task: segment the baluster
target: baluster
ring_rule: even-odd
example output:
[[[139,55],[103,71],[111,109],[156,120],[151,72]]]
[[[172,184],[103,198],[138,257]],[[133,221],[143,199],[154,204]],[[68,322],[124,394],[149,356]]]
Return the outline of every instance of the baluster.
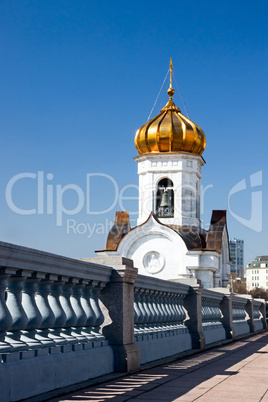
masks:
[[[168,298],[168,304],[170,312],[170,324],[172,329],[174,329],[176,326],[175,320],[176,316],[173,304],[173,297],[174,297],[172,293],[170,292],[169,291]]]
[[[150,308],[149,299],[149,290],[145,289],[144,288],[143,298],[145,311],[146,311],[148,319],[147,317],[148,332],[149,331],[151,332],[153,329],[153,325],[150,324],[152,324],[154,320],[154,316],[153,313]]]
[[[184,308],[183,300],[185,296],[180,296],[179,299],[179,307],[181,315],[180,314],[181,325],[184,325],[184,321],[185,321],[187,315],[186,314],[186,310]]]
[[[23,282],[22,297],[22,306],[26,314],[28,321],[27,325],[24,330],[20,331],[22,332],[21,340],[22,340],[29,345],[32,350],[38,348],[43,347],[42,343],[36,338],[37,333],[37,329],[38,329],[42,321],[42,317],[40,313],[36,304],[35,298],[35,294],[37,287],[38,279],[35,274],[32,274],[32,277],[28,278]]]
[[[91,304],[96,317],[96,320],[92,329],[92,333],[99,339],[106,339],[103,335],[99,333],[101,324],[104,322],[104,316],[100,308],[99,303],[99,295],[101,290],[105,285],[100,282],[93,282],[93,289],[91,299]]]
[[[142,324],[142,313],[139,307],[139,302],[138,298],[139,298],[136,287],[134,290],[134,313],[135,311],[134,318],[134,330],[136,334],[138,334],[142,332],[141,327],[140,329],[140,324]]]
[[[215,301],[211,300],[210,303],[211,319],[212,322],[215,323],[216,323],[217,320],[216,317],[217,319],[216,314],[217,316],[216,310]]]
[[[213,318],[211,306],[211,300],[208,300],[207,302],[208,318],[208,322],[211,323],[213,322]]]
[[[205,303],[206,315],[206,319],[207,323],[211,320],[211,316],[209,304],[209,300],[207,298]]]
[[[158,291],[155,292],[156,296],[157,308],[159,312],[159,321],[158,319],[159,324],[159,328],[162,332],[164,325],[165,315],[164,311],[162,307],[161,298],[162,293],[161,293]]]
[[[202,298],[201,312],[202,318],[202,325],[204,323],[205,319],[205,312],[204,299]]]
[[[37,307],[42,317],[42,321],[37,330],[36,338],[46,347],[55,346],[55,342],[49,336],[50,331],[49,328],[53,327],[55,320],[55,316],[49,304],[48,300],[48,296],[50,292],[50,285],[54,282],[49,279],[53,279],[52,275],[47,275],[46,279],[41,280],[37,285],[37,289],[35,299]]]
[[[154,332],[156,332],[158,329],[157,321],[158,319],[158,312],[155,305],[154,295],[154,291],[153,290],[149,290],[149,307],[152,314],[152,323],[153,323],[152,327]]]
[[[217,301],[214,307],[215,313],[215,320],[218,324],[220,321],[221,315],[219,305]]]
[[[140,322],[139,329],[140,327],[140,332],[142,332],[142,334],[145,330],[145,327],[146,313],[144,309],[143,304],[141,297],[141,292],[143,291],[139,288],[136,289],[137,293],[137,301],[138,307],[141,313]]]
[[[168,312],[165,305],[165,298],[166,292],[163,292],[161,295],[161,299],[160,297],[161,302],[161,306],[163,313],[163,324],[164,324],[163,326],[166,331],[168,328]]]
[[[175,293],[172,293],[171,301],[172,303],[172,307],[174,314],[174,324],[173,324],[175,328],[178,328],[179,326],[179,316],[176,304],[177,304],[177,300],[179,300],[179,294]]]
[[[173,327],[173,315],[174,315],[171,304],[170,295],[171,295],[170,292],[167,292],[165,298],[166,308],[168,312],[168,323],[170,328],[172,329]]]
[[[13,348],[9,343],[5,342],[6,331],[11,327],[12,323],[12,318],[10,313],[6,305],[5,294],[7,279],[11,276],[7,273],[10,271],[10,274],[15,272],[7,269],[5,269],[1,268],[0,285],[0,352],[8,352],[13,350]]]
[[[91,340],[95,338],[95,336],[92,332],[92,328],[94,325],[96,321],[96,316],[93,309],[91,304],[92,294],[92,281],[90,281],[87,286],[83,287],[82,291],[81,300],[81,305],[86,315],[86,320],[81,333],[87,337],[87,339]]]
[[[83,281],[79,284],[73,287],[73,292],[70,298],[71,304],[74,311],[76,315],[77,321],[72,331],[72,335],[76,337],[80,342],[87,342],[87,338],[85,334],[82,333],[83,327],[87,321],[87,317],[82,307],[81,303],[82,289],[83,285]]]
[[[72,344],[74,343],[78,343],[78,339],[72,334],[72,327],[76,325],[77,319],[76,315],[72,307],[70,300],[72,292],[73,283],[71,278],[61,277],[63,278],[61,278],[64,283],[62,287],[62,292],[59,298],[62,307],[66,316],[66,321],[64,326],[61,331],[61,336],[65,337],[68,342],[68,343]]]
[[[155,324],[154,327],[156,331],[159,331],[159,328],[161,320],[161,313],[158,307],[157,298],[157,296],[158,292],[153,290],[151,291],[152,295],[152,298],[151,296],[152,302],[152,306],[155,312],[155,316],[154,320]]]
[[[174,308],[175,306],[176,316],[177,326],[180,327],[183,325],[184,311],[182,305],[182,300],[180,295],[178,294],[177,293],[175,297],[175,301]]]
[[[202,315],[202,323],[205,324],[206,324],[207,319],[208,317],[207,310],[207,306],[206,302],[207,302],[205,298],[202,298],[202,309],[201,307]]]
[[[175,300],[176,294],[172,293],[170,293],[169,298],[169,302],[171,313],[172,313],[171,318],[172,327],[175,328],[177,327],[177,316],[175,308]]]
[[[186,318],[186,314],[185,310],[183,306],[183,302],[184,296],[179,294],[177,296],[177,303],[176,308],[178,311],[178,317],[179,327],[185,326],[184,325],[184,321]]]
[[[20,339],[22,335],[21,330],[25,328],[28,322],[26,314],[22,306],[22,291],[24,278],[20,276],[11,276],[7,281],[7,298],[6,305],[11,315],[12,319],[12,323],[9,329],[6,334],[6,341],[12,345],[15,350],[27,350],[29,347],[25,342]],[[17,275],[23,274],[21,272],[16,274]]]
[[[143,308],[144,314],[143,321],[144,325],[144,329],[146,332],[150,332],[150,327],[149,323],[150,317],[150,312],[148,309],[146,299],[145,289],[141,288],[140,291],[140,298],[141,304]]]
[[[62,285],[65,283],[61,281],[59,276],[57,281],[53,282],[50,287],[50,292],[48,295],[48,302],[51,309],[55,317],[55,322],[54,320],[53,328],[50,328],[49,338],[50,338],[58,345],[62,345],[67,344],[67,339],[61,335],[62,329],[66,323],[67,319],[66,315],[61,305],[60,300],[60,296],[62,293]]]
[[[211,320],[214,324],[216,321],[216,317],[215,313],[216,315],[215,303],[212,299],[210,302],[210,308]]]

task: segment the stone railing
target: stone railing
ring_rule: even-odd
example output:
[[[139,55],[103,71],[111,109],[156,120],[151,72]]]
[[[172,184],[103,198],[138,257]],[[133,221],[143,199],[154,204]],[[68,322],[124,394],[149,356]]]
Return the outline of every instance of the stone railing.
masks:
[[[113,371],[114,367],[113,351],[108,342],[100,331],[100,327],[103,323],[104,316],[99,303],[100,294],[110,280],[112,268],[75,260],[39,251],[0,242],[0,353],[1,359],[0,370],[1,400],[5,401],[22,399],[68,385],[75,382],[85,381],[91,376],[101,375]],[[15,363],[16,370],[10,370]],[[93,367],[92,359],[96,360]]]
[[[189,286],[183,284],[161,280],[154,278],[138,275],[134,287],[134,305],[135,315],[134,319],[135,327],[134,331],[136,344],[139,345],[141,364],[179,353],[183,351],[191,348],[191,337],[185,322],[187,315],[186,309],[184,307],[184,300],[189,291]]]
[[[264,319],[266,319],[265,314],[263,303],[264,302],[255,299],[254,301],[253,299],[253,317],[254,327],[256,327],[252,329],[255,331],[262,330],[264,326],[263,323]]]
[[[248,300],[244,298],[236,297],[238,296],[233,296],[232,301],[232,315],[233,325],[235,333],[235,336],[246,334],[250,332],[250,326],[248,318],[249,318],[246,311],[246,307]]]
[[[1,401],[16,401],[38,395],[45,395],[49,391],[79,383],[106,374],[116,372],[131,372],[139,370],[142,364],[169,357],[174,358],[184,352],[190,353],[195,349],[204,349],[211,344],[229,341],[266,328],[265,302],[261,300],[254,300],[247,296],[239,296],[228,293],[227,289],[204,290],[201,285],[191,286],[172,281],[167,281],[139,275],[131,260],[119,257],[99,257],[83,260],[76,260],[22,247],[0,242],[0,375]]]
[[[224,326],[221,320],[222,316],[221,305],[222,300],[223,302],[224,294],[213,291],[202,289],[202,305],[201,309],[202,317],[202,328],[204,333],[205,339],[205,343],[209,344],[224,340],[226,336]]]

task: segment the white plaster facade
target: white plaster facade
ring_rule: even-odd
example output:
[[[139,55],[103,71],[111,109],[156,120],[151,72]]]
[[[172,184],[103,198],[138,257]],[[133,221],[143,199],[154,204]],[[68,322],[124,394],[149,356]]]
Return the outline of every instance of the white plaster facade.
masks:
[[[268,256],[258,256],[251,262],[253,263],[248,264],[246,270],[246,280],[247,290],[249,291],[257,287],[260,288],[264,288],[262,289],[268,290]]]
[[[184,282],[188,282],[199,279],[205,288],[223,287],[227,286],[229,272],[228,234],[226,229],[224,229],[222,249],[223,248],[222,254],[216,251],[192,250],[188,250],[184,240],[177,232],[170,227],[160,223],[152,213],[149,218],[145,223],[130,230],[121,240],[116,251],[111,251],[107,250],[97,253],[114,256],[116,255],[132,259],[134,262],[134,266],[138,268],[140,274],[168,280],[178,280]]]

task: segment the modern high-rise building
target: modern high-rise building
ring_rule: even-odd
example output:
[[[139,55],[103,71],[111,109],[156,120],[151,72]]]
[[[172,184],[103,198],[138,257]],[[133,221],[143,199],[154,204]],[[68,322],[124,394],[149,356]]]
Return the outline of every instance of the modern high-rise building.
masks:
[[[234,238],[230,240],[229,241],[230,256],[231,264],[231,273],[235,273],[238,277],[243,278],[244,276],[244,242],[245,241]]]

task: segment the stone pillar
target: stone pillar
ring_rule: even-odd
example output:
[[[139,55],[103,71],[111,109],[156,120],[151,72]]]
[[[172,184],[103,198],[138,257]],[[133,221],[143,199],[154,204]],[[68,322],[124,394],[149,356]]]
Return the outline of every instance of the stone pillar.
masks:
[[[106,320],[103,327],[103,334],[108,340],[114,351],[115,367],[115,372],[132,372],[140,369],[140,352],[138,347],[134,342],[134,285],[138,270],[133,267],[133,261],[123,257],[101,257],[103,256],[90,259],[93,262],[114,267],[110,281],[103,290],[100,297],[101,301],[107,309],[109,313],[109,321]]]
[[[184,307],[186,308],[189,318],[185,321],[185,325],[186,325],[192,338],[192,349],[203,349],[205,346],[205,338],[202,327],[202,314],[201,310],[202,304],[202,294],[203,286],[199,285],[200,286],[190,287],[190,288],[188,293],[184,300]]]
[[[254,300],[251,298],[249,298],[247,303],[245,307],[245,310],[249,317],[247,321],[249,325],[250,329],[250,333],[251,331],[252,333],[256,332],[256,329],[254,323]]]
[[[221,321],[224,327],[226,334],[226,339],[234,339],[235,337],[235,331],[233,325],[232,304],[232,294],[225,294],[220,305],[220,307],[223,317],[222,315]]]
[[[266,307],[266,302],[263,298],[262,300],[263,302],[261,307],[260,310],[261,314],[262,312],[262,317],[263,329],[267,329],[267,325],[266,314],[267,314]]]

